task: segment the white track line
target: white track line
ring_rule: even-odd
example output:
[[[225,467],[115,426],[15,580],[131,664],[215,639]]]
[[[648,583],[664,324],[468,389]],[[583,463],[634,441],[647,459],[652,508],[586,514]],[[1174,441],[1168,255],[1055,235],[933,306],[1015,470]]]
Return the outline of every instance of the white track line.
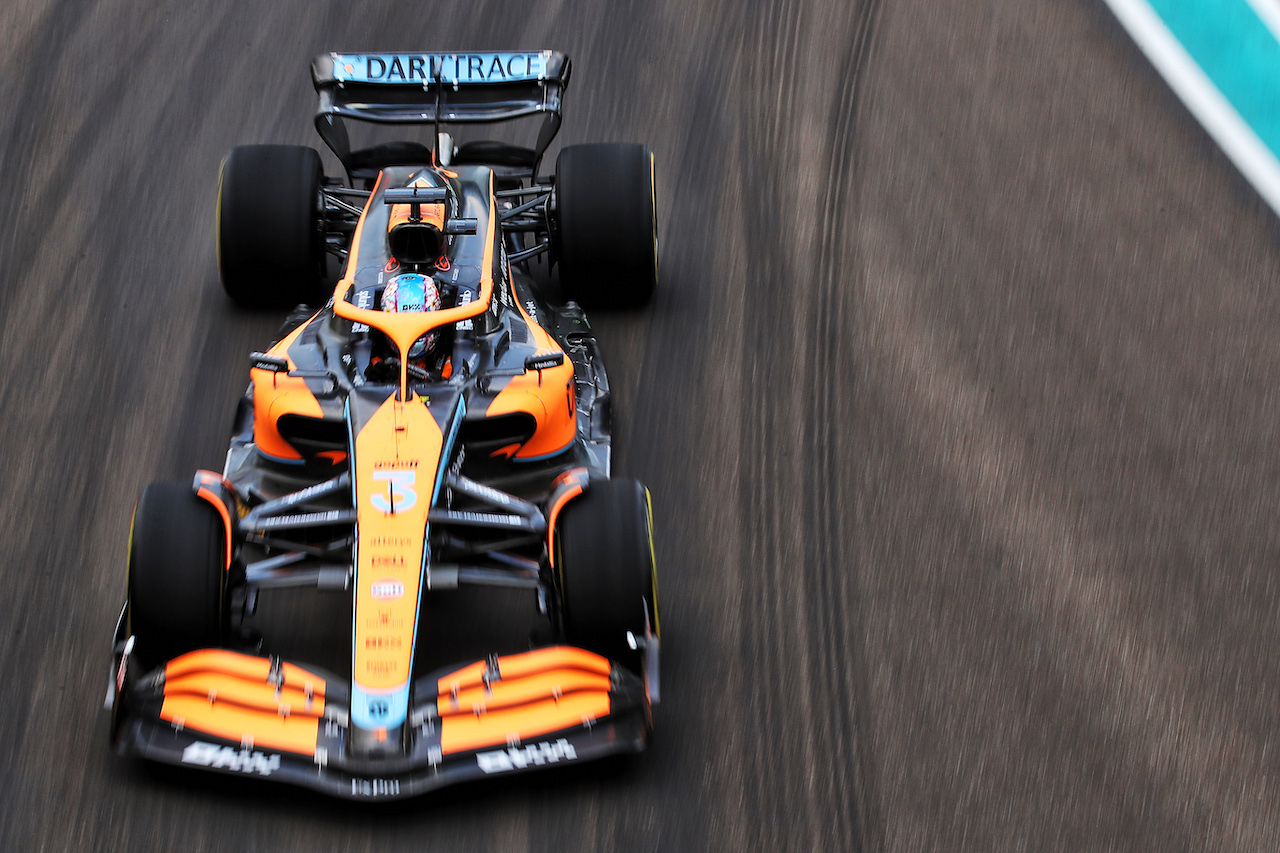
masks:
[[[1280,0],[1246,0],[1279,43],[1280,41]]]
[[[1280,162],[1235,110],[1169,30],[1145,0],[1106,0],[1114,14],[1174,91],[1273,210],[1280,215]],[[1273,0],[1255,0],[1273,5]]]

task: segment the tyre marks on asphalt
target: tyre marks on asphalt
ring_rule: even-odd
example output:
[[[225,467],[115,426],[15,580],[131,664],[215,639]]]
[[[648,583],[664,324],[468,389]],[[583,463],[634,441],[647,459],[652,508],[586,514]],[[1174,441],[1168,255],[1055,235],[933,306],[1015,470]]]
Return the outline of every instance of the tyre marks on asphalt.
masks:
[[[849,839],[856,850],[883,850],[877,765],[872,737],[874,726],[866,656],[867,625],[861,608],[866,586],[859,558],[860,516],[856,508],[861,463],[849,436],[850,408],[861,406],[858,357],[850,326],[856,307],[856,284],[861,272],[856,235],[859,172],[858,121],[863,85],[875,40],[879,2],[866,2],[858,8],[838,71],[830,116],[828,173],[822,199],[816,299],[811,316],[808,400],[808,484],[805,516],[813,527],[806,543],[806,565],[811,566],[818,595],[814,641],[822,670],[831,676],[828,696],[846,697],[827,739],[845,760],[835,763],[826,798],[842,805],[836,813],[838,835]]]
[[[860,595],[852,526],[853,475],[838,414],[846,409],[854,359],[848,336],[851,278],[857,269],[846,236],[856,202],[856,123],[859,88],[876,19],[877,3],[855,3],[840,12],[783,2],[754,22],[759,47],[746,90],[748,111],[742,123],[755,129],[742,137],[742,163],[770,165],[752,173],[744,188],[747,212],[742,226],[747,245],[744,323],[740,497],[743,513],[739,536],[745,547],[742,656],[753,663],[747,728],[773,733],[752,748],[758,767],[750,791],[752,810],[764,818],[758,835],[760,849],[817,849],[834,845],[857,849],[878,849],[873,761],[858,724],[868,716],[858,599]],[[782,759],[809,768],[807,776],[773,776],[766,768]]]

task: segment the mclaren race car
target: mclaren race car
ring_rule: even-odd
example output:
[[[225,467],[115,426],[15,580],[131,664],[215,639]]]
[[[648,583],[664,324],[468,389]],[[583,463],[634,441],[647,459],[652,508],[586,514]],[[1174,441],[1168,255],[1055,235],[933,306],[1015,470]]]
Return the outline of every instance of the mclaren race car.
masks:
[[[190,483],[157,483],[145,488],[134,510],[129,546],[127,598],[116,630],[108,695],[113,743],[119,752],[170,764],[281,780],[347,798],[407,798],[453,782],[643,750],[659,696],[657,603],[649,492],[635,480],[610,479],[610,393],[600,354],[582,307],[639,307],[651,297],[658,276],[653,157],[644,145],[574,145],[561,149],[553,175],[542,174],[542,158],[559,127],[571,62],[559,52],[325,55],[313,61],[317,130],[346,170],[341,179],[326,178],[316,150],[271,144],[235,148],[221,165],[217,220],[219,275],[228,296],[245,307],[297,306],[277,344],[250,355],[250,384],[240,403],[223,471],[198,471]],[[329,590],[349,600],[349,621],[338,619],[339,672],[280,656],[254,623],[261,589]],[[499,647],[481,631],[450,659],[427,639],[433,597],[461,587],[525,590],[535,632]],[[523,118],[541,119],[534,148],[480,138],[460,145],[442,128]],[[425,141],[394,141],[352,150],[347,121],[413,128]],[[532,275],[530,259],[541,255],[558,269],[558,284]]]

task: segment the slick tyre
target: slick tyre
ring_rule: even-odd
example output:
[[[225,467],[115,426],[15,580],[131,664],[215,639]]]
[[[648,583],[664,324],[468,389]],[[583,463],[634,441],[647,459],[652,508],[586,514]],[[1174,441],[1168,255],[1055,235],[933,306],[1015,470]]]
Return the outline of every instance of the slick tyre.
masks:
[[[324,300],[324,241],[321,187],[323,172],[319,155],[313,148],[281,145],[259,145],[234,148],[223,161],[220,174],[216,224],[219,271],[224,290],[235,301],[245,307],[288,307],[298,303],[321,304]]]
[[[222,637],[226,536],[224,522],[212,505],[193,494],[189,485],[176,483],[157,483],[146,487],[135,508],[129,545],[128,582],[130,632],[136,637],[136,652],[147,667],[156,666],[192,649],[219,646]]]
[[[653,634],[657,635],[657,590],[651,534],[651,516],[648,491],[635,480],[593,481],[587,491],[567,504],[557,520],[555,541],[566,641],[608,657],[639,673],[640,652],[629,647],[627,632],[643,639],[647,622]]]
[[[636,144],[588,144],[564,147],[557,160],[557,257],[563,294],[589,308],[636,308],[648,303],[657,284],[657,229],[653,155],[647,146]]]

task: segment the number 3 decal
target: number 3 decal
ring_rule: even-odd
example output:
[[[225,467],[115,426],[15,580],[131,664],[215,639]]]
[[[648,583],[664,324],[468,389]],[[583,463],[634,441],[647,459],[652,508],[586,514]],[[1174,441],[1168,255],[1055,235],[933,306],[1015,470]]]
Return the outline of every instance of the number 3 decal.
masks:
[[[374,471],[372,476],[375,481],[388,481],[387,493],[375,493],[370,496],[373,508],[385,513],[408,511],[416,504],[418,495],[414,487],[416,479],[416,470],[411,469],[407,470],[394,470]]]

